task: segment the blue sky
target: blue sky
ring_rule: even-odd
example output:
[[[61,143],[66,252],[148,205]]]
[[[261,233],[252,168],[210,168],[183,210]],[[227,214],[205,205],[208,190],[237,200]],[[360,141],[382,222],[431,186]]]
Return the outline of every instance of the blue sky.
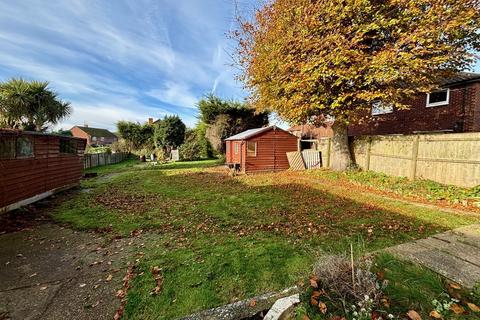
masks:
[[[116,121],[125,120],[145,122],[149,117],[159,118],[167,114],[178,114],[190,127],[196,123],[196,101],[204,94],[212,91],[223,97],[240,99],[244,97],[241,84],[234,80],[235,70],[229,66],[230,60],[228,53],[234,45],[225,36],[233,25],[233,0],[154,0],[110,1],[106,0],[18,1],[0,0],[0,81],[15,77],[48,81],[61,97],[71,102],[74,110],[73,115],[57,127],[69,128],[76,124],[88,123],[89,125],[114,129]],[[240,1],[240,5],[251,6],[248,2]]]
[[[234,80],[235,71],[230,65],[229,53],[234,45],[225,36],[233,26],[234,0],[35,0],[0,0],[0,81],[15,77],[49,81],[62,98],[71,102],[74,110],[73,115],[57,126],[68,129],[74,125],[87,123],[92,126],[114,129],[117,120],[126,120],[144,122],[150,117],[159,118],[167,114],[178,114],[189,127],[196,123],[197,110],[195,104],[204,94],[212,91],[225,98],[242,99],[245,95],[240,84]],[[243,12],[251,10],[256,0],[239,0]],[[480,63],[474,69],[480,72]]]

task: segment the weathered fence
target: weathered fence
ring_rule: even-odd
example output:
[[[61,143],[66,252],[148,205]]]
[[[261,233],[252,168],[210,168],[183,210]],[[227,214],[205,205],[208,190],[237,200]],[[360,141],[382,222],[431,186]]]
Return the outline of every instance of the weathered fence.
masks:
[[[421,178],[458,186],[469,187],[480,185],[480,133],[460,133],[454,134],[405,135],[393,136],[367,136],[356,138],[353,142],[353,150],[355,159],[360,168],[384,173],[389,175],[409,177],[411,179]],[[325,167],[329,167],[331,162],[331,140],[328,138],[319,140],[318,150],[322,152],[322,161]]]
[[[129,155],[129,153],[93,153],[89,154],[85,154],[84,157],[84,169],[86,169],[105,165],[118,163],[126,159]]]

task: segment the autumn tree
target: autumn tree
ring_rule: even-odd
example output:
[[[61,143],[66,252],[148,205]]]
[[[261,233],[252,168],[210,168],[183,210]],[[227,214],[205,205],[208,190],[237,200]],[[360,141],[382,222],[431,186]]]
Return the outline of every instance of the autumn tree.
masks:
[[[373,103],[386,103],[398,109],[409,108],[401,102],[416,94],[429,92],[439,87],[443,79],[469,67],[475,59],[471,52],[479,49],[480,2],[476,0],[349,0],[272,0],[256,11],[251,19],[239,17],[239,29],[232,34],[237,41],[236,62],[241,68],[240,78],[250,92],[251,104],[259,110],[272,110],[291,123],[315,122],[335,118],[333,143],[334,157],[331,168],[338,170],[345,170],[352,161],[348,145],[347,126],[353,121],[361,121],[359,114],[368,113]]]

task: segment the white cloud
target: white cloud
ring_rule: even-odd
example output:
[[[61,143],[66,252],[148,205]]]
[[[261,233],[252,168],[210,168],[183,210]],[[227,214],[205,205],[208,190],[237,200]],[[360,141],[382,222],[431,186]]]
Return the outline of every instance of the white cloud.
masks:
[[[166,82],[164,87],[157,89],[153,89],[146,92],[146,94],[156,99],[165,103],[186,108],[192,108],[196,109],[196,103],[198,99],[195,95],[191,93],[189,88],[185,85],[172,82]]]

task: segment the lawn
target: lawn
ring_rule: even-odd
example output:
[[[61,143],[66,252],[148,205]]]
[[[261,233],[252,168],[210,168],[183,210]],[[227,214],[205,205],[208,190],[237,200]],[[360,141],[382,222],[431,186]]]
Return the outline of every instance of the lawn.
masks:
[[[54,214],[55,219],[81,229],[93,229],[108,233],[111,237],[137,235],[140,229],[145,239],[128,295],[125,314],[127,319],[170,319],[255,295],[292,286],[309,275],[313,262],[326,252],[345,252],[352,242],[357,251],[364,253],[475,222],[477,218],[466,215],[457,215],[425,207],[419,207],[403,202],[387,200],[376,194],[353,192],[350,188],[329,186],[307,180],[292,172],[231,176],[213,160],[152,166],[130,160],[119,164],[97,169],[100,177],[83,181],[83,190],[61,205]],[[156,284],[151,272],[152,267],[160,267],[163,281],[161,291],[156,295],[149,294]]]

